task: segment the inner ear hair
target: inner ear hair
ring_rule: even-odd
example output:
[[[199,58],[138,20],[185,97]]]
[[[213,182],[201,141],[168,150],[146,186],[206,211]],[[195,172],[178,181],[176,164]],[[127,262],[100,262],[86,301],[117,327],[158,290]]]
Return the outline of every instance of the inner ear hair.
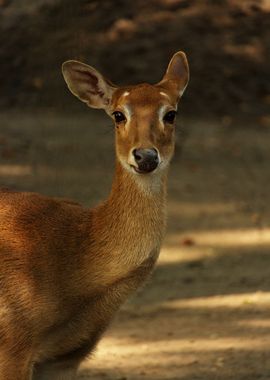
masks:
[[[189,79],[189,67],[188,63],[187,58],[184,52],[180,51],[175,53],[170,61],[165,74],[159,85],[165,88],[175,89],[177,92],[179,97],[181,97],[185,90],[187,86]]]
[[[89,106],[93,108],[100,108],[107,109],[111,102],[112,96],[117,87],[113,85],[105,78],[97,70],[90,66],[80,62],[72,60],[63,63],[62,68],[63,75],[68,87],[72,93]]]

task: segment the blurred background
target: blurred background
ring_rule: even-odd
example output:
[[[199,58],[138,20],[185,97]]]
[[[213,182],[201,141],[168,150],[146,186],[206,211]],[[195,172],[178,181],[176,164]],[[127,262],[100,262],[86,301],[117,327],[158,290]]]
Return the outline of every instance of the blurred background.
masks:
[[[73,98],[65,96],[65,87],[59,72],[62,61],[69,59],[79,59],[97,67],[114,82],[121,84],[149,81],[155,83],[160,79],[172,54],[180,49],[184,50],[188,55],[192,73],[188,96],[183,101],[185,114],[213,116],[220,116],[225,124],[231,124],[234,118],[244,117],[248,120],[255,116],[260,124],[269,124],[269,68],[270,52],[269,43],[270,37],[269,0],[141,0],[131,1],[119,0],[115,1],[65,0],[0,0],[0,26],[1,92],[0,103],[2,107],[60,106],[75,105]]]
[[[149,284],[124,306],[100,345],[95,357],[83,366],[81,373],[83,379],[135,380],[139,379],[154,380],[212,380],[270,380],[270,318],[269,314],[270,296],[270,76],[270,0],[264,0],[115,0],[0,0],[0,185],[17,190],[36,191],[49,195],[73,198],[86,206],[92,206],[106,197],[109,191],[114,167],[114,133],[112,123],[101,111],[89,109],[70,94],[61,75],[61,63],[68,59],[78,59],[95,67],[116,84],[155,83],[161,79],[172,55],[179,50],[185,51],[189,59],[191,80],[180,105],[176,149],[169,180],[168,231],[158,266]]]

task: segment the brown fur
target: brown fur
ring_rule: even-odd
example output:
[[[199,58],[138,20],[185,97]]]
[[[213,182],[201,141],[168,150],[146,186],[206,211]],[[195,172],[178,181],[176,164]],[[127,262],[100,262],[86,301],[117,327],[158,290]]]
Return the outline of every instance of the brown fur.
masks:
[[[106,201],[91,211],[72,201],[50,198],[34,193],[21,193],[4,190],[0,192],[0,356],[0,379],[11,380],[48,380],[73,379],[79,364],[93,349],[115,313],[128,296],[142,284],[152,270],[157,259],[165,227],[165,208],[167,165],[162,170],[145,175],[138,175],[127,169],[131,149],[137,146],[144,147],[155,146],[163,159],[169,161],[173,153],[174,141],[174,126],[169,126],[165,129],[157,115],[157,109],[167,102],[175,105],[178,99],[173,86],[170,93],[167,88],[168,100],[159,93],[166,87],[162,82],[156,86],[146,84],[127,88],[106,90],[107,82],[99,87],[101,77],[91,71],[90,87],[82,96],[83,100],[95,93],[94,106],[103,104],[108,113],[125,106],[125,92],[129,91],[128,104],[133,107],[129,126],[116,128],[116,171],[111,193]],[[76,84],[72,83],[72,91],[81,97],[84,86],[76,93]]]

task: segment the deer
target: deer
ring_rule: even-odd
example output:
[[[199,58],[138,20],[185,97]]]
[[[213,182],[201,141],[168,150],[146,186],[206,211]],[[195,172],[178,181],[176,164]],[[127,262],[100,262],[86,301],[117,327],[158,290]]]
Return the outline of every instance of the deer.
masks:
[[[115,314],[128,297],[143,285],[152,272],[158,257],[165,231],[168,168],[174,152],[176,114],[179,101],[189,81],[189,69],[186,54],[180,51],[174,54],[161,81],[154,85],[147,83],[117,87],[93,67],[75,60],[64,61],[62,68],[63,77],[71,93],[92,108],[103,109],[113,119],[115,127],[115,170],[111,191],[107,199],[91,210],[71,200],[55,198],[31,192],[23,192],[1,189],[0,196],[0,380],[72,380],[76,378],[80,363],[92,353]]]

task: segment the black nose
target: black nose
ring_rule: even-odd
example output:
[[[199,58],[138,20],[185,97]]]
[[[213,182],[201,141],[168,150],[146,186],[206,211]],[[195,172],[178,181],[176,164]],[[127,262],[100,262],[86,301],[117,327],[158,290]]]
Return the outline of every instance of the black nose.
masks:
[[[138,170],[137,171],[141,173],[148,173],[153,171],[157,167],[159,162],[158,153],[156,149],[134,149],[133,152],[134,157],[136,162],[138,166]]]

